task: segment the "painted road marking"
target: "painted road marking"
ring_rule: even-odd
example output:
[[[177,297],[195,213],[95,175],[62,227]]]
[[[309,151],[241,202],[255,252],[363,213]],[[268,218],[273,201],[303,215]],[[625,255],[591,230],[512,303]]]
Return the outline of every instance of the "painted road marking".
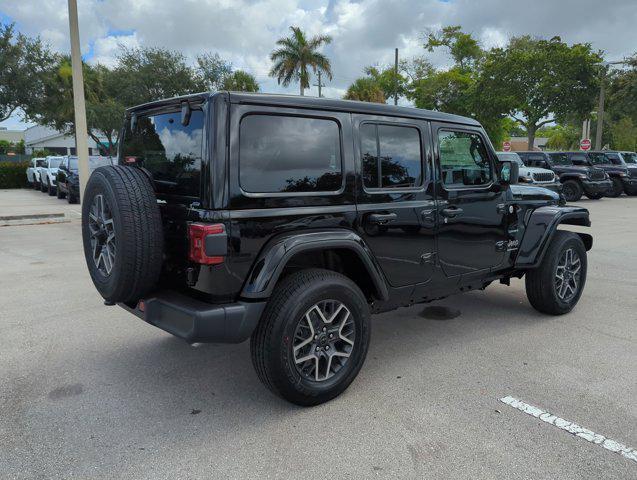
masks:
[[[584,439],[594,444],[599,445],[612,452],[617,453],[632,461],[637,462],[637,450],[626,446],[622,444],[569,421],[556,416],[536,406],[530,405],[510,396],[507,396],[500,399],[500,401],[527,414],[539,419],[546,423],[553,425],[573,435]]]

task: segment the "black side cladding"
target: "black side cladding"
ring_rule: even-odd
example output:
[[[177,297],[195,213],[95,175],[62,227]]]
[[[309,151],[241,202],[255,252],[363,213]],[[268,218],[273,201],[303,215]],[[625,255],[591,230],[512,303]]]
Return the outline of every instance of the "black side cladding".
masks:
[[[135,302],[151,291],[158,281],[162,267],[164,241],[161,216],[151,181],[145,173],[136,167],[118,165],[100,167],[93,172],[87,185],[82,207],[82,228],[85,257],[91,277],[98,291],[107,302]],[[108,276],[98,269],[94,261],[89,228],[89,212],[94,199],[98,195],[103,195],[112,215],[115,232],[116,253],[113,268]]]

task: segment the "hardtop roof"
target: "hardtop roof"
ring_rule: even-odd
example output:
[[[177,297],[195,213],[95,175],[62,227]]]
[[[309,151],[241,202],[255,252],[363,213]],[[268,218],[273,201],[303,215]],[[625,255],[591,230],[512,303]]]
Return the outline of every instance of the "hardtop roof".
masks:
[[[203,101],[214,96],[223,95],[228,95],[231,103],[276,106],[294,108],[318,109],[386,116],[404,117],[454,123],[475,126],[481,126],[477,120],[467,117],[435,111],[416,108],[347,100],[275,94],[232,92],[205,92],[161,100],[140,105],[127,109],[127,114],[134,112],[157,108],[186,101]]]

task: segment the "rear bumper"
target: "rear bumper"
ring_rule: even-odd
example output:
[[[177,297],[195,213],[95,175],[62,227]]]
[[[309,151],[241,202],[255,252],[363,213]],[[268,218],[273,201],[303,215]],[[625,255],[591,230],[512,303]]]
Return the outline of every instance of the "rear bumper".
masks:
[[[265,307],[266,302],[241,302],[219,305],[210,304],[175,292],[167,292],[161,291],[143,300],[143,311],[137,306],[133,307],[120,303],[121,307],[137,316],[148,323],[191,343],[202,342],[229,343],[239,343],[249,338],[257,324]]]
[[[604,194],[609,192],[612,188],[612,182],[609,180],[592,181],[588,180],[583,180],[582,183],[584,191],[588,194]]]

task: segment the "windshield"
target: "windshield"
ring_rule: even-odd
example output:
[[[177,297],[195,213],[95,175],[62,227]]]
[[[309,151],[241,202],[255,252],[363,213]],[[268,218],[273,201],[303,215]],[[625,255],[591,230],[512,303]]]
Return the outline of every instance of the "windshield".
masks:
[[[572,163],[569,159],[567,154],[563,153],[557,153],[555,154],[550,154],[551,163],[555,165],[572,165]]]
[[[508,161],[515,162],[519,165],[521,166],[525,166],[519,155],[517,153],[509,152],[497,152],[497,156],[499,160],[504,161]]]
[[[622,155],[626,163],[633,164],[637,164],[637,153],[631,152],[623,152]]]
[[[596,152],[590,152],[588,155],[590,161],[594,164],[607,164],[611,163],[607,157],[604,153]]]
[[[46,164],[46,160],[44,159],[39,159],[38,161],[37,159],[36,166],[39,167],[44,167]]]
[[[58,168],[63,159],[63,157],[54,157],[49,159],[49,168]]]

